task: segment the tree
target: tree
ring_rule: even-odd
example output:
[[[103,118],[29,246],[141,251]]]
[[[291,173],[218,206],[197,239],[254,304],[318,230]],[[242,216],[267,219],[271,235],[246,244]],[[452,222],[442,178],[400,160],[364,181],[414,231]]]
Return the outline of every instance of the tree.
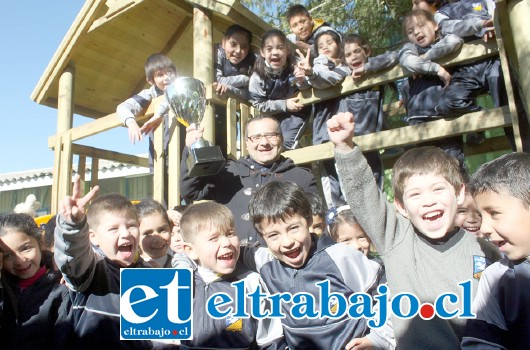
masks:
[[[355,1],[347,0],[312,0],[294,1],[264,0],[260,2],[248,0],[241,0],[243,4],[273,26],[280,29],[286,33],[290,32],[288,24],[285,20],[285,14],[288,8],[295,4],[301,4],[305,6],[314,18],[319,18],[324,20],[342,33],[357,33],[368,39],[372,46],[375,54],[379,53],[401,44],[401,16],[411,9],[411,0],[359,0]]]

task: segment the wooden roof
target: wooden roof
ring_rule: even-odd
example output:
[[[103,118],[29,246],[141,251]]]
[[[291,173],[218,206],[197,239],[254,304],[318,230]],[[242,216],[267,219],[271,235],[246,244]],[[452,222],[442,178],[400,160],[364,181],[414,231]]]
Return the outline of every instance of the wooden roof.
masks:
[[[163,52],[172,58],[176,65],[179,75],[193,75],[193,8],[197,6],[210,10],[213,29],[213,43],[220,42],[224,32],[229,25],[236,23],[248,28],[254,35],[253,44],[256,45],[264,31],[271,28],[268,24],[240,4],[237,0],[87,0],[56,52],[31,95],[31,99],[40,104],[57,108],[59,80],[64,69],[71,63],[75,68],[74,113],[93,118],[97,118],[113,113],[119,103],[147,86],[143,67],[146,59],[152,53]]]

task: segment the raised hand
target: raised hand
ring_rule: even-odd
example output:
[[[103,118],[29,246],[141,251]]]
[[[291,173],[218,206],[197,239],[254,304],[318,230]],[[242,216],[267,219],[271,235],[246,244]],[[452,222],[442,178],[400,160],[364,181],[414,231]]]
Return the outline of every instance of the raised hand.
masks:
[[[307,50],[307,52],[305,55],[298,49],[296,49],[296,53],[298,54],[297,65],[297,67],[304,71],[305,75],[308,76],[312,75],[313,73],[312,67],[310,61],[310,50]]]
[[[336,149],[347,151],[353,149],[353,140],[352,140],[354,133],[354,118],[352,112],[341,112],[331,117],[327,122],[327,126],[328,134],[330,139],[335,145]]]
[[[96,186],[90,190],[87,194],[82,197],[83,193],[82,195],[80,188],[80,177],[77,173],[74,179],[74,183],[73,188],[72,195],[65,197],[59,204],[59,212],[67,222],[74,223],[74,224],[82,222],[85,218],[86,214],[86,208],[89,202],[94,198],[96,194],[99,189],[99,186]]]

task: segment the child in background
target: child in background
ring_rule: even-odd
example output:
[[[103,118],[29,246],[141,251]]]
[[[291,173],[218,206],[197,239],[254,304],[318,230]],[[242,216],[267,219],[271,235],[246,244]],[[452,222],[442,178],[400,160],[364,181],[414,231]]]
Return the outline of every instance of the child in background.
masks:
[[[283,146],[287,149],[294,149],[305,128],[311,110],[311,106],[304,107],[294,95],[301,89],[306,89],[310,87],[306,81],[303,70],[296,67],[296,81],[295,74],[294,58],[290,51],[290,47],[284,34],[279,30],[273,29],[263,33],[260,55],[257,60],[249,84],[250,100],[253,106],[262,114],[273,114],[281,123],[281,128],[284,140]]]
[[[458,205],[456,214],[455,219],[455,225],[478,237],[484,237],[484,236],[481,230],[481,225],[482,219],[471,194],[469,191],[468,186],[466,186],[465,191],[465,197],[463,203]]]
[[[149,134],[149,165],[152,172],[153,167],[154,151],[153,135],[152,133],[159,125],[164,117],[164,149],[166,152],[170,137],[169,132],[169,105],[166,99],[159,105],[153,116],[140,128],[136,119],[154,98],[163,95],[167,87],[176,77],[176,67],[170,58],[159,52],[148,57],[145,64],[145,70],[146,80],[152,87],[145,89],[118,105],[116,112],[118,117],[128,129],[129,140],[133,144],[142,140],[144,134]]]
[[[231,284],[237,281],[245,281],[245,287],[248,292],[253,293],[259,285],[262,290],[266,290],[258,274],[248,271],[238,261],[240,250],[239,240],[235,230],[234,220],[232,214],[228,208],[215,202],[205,202],[192,205],[184,211],[181,220],[181,230],[184,240],[184,249],[189,258],[196,262],[194,274],[195,281],[194,286],[193,321],[195,325],[192,340],[185,340],[181,342],[181,349],[285,349],[285,344],[281,322],[276,318],[217,319],[209,316],[206,311],[206,302],[210,296],[216,293],[225,293],[235,299],[235,289]],[[245,309],[250,310],[252,304],[248,297]],[[225,307],[234,307],[233,303],[226,303]]]
[[[305,53],[310,52],[312,57],[316,57],[317,53],[314,45],[316,37],[319,33],[330,30],[335,31],[328,23],[323,20],[312,18],[307,8],[300,4],[294,4],[286,11],[286,19],[292,32],[293,33],[287,35],[287,38],[297,46],[301,50]]]
[[[187,207],[187,205],[180,205],[174,207],[167,210],[167,214],[169,218],[173,224],[171,234],[170,249],[169,254],[174,256],[174,253],[179,253],[183,252],[183,241],[182,236],[180,232],[180,220],[183,212]]]
[[[497,245],[505,257],[489,267],[482,274],[477,295],[473,303],[473,308],[476,318],[468,320],[462,344],[462,349],[530,349],[530,315],[528,311],[530,307],[530,232],[528,224],[530,220],[530,153],[510,153],[502,156],[479,167],[470,180],[470,191],[482,216],[481,230],[490,241]]]
[[[145,262],[156,268],[162,268],[171,267],[171,262],[172,256],[168,252],[170,244],[172,228],[171,227],[172,223],[168,216],[166,209],[158,202],[154,200],[143,200],[135,205],[139,221],[140,239],[140,244],[141,256]]]
[[[251,73],[256,60],[256,56],[252,51],[251,45],[252,41],[252,34],[249,30],[239,25],[235,24],[228,27],[226,31],[221,44],[216,46],[216,82],[212,83],[215,90],[218,95],[231,97],[246,101],[249,100],[248,86]],[[215,105],[216,117],[216,139],[219,144],[225,145],[227,136],[226,129],[227,124],[226,111],[226,106]],[[238,115],[237,126],[237,141],[239,138],[240,128]],[[222,147],[223,153],[226,157],[226,148]]]
[[[436,107],[444,90],[449,86],[452,78],[448,71],[433,61],[460,49],[464,41],[458,36],[451,34],[440,39],[438,33],[438,26],[430,13],[423,10],[413,10],[403,18],[403,31],[409,42],[405,44],[399,53],[399,61],[405,71],[414,74],[409,79],[409,88],[408,99],[406,103],[407,115],[407,121],[409,125],[416,125],[445,117]],[[463,175],[466,171],[463,147],[463,136],[457,136],[421,144],[422,145],[433,145],[439,147],[458,160]]]
[[[70,329],[68,288],[60,283],[61,273],[55,270],[52,262],[53,258],[50,252],[42,250],[42,237],[38,227],[32,217],[26,214],[8,214],[0,216],[0,273],[1,277],[0,290],[0,342],[3,349],[44,349],[48,350],[63,349],[69,349],[65,345],[65,339]]]
[[[476,237],[455,226],[454,221],[457,205],[462,203],[464,196],[463,180],[457,161],[436,147],[415,148],[406,152],[398,159],[393,168],[392,185],[395,203],[388,203],[385,194],[378,190],[369,167],[360,150],[353,142],[354,130],[353,115],[349,113],[340,113],[328,121],[329,138],[335,145],[335,156],[339,176],[349,205],[356,218],[371,240],[384,263],[388,282],[393,294],[408,293],[415,294],[422,303],[433,303],[443,293],[461,294],[462,289],[458,284],[468,281],[473,294],[477,289],[479,275],[488,264],[500,258],[498,250],[484,239]],[[417,316],[410,319],[392,318],[398,349],[458,349],[463,335],[466,319],[462,318],[447,319],[435,316],[427,321]],[[457,309],[462,310],[462,299],[446,309],[451,312]]]
[[[342,294],[347,298],[354,293],[370,291],[375,286],[379,265],[367,259],[364,255],[348,246],[335,244],[328,235],[317,236],[308,232],[312,219],[311,207],[301,187],[291,182],[281,182],[275,181],[267,184],[259,189],[248,204],[251,221],[267,244],[268,248],[243,247],[243,259],[248,266],[259,272],[271,294],[289,292],[294,294],[302,291],[311,294],[319,301],[320,291],[316,284],[327,279],[333,281],[330,293]],[[333,318],[294,318],[290,311],[292,307],[291,303],[282,303],[284,331],[289,348],[296,349],[350,349],[357,338],[363,337],[367,331],[366,318],[355,319],[345,315]],[[370,341],[385,348],[392,348],[391,340],[385,338],[381,330],[369,333]],[[317,313],[318,303],[314,306]]]
[[[437,10],[441,7],[446,4],[447,0],[412,0],[412,10],[424,10],[430,13],[434,16]]]
[[[305,192],[305,194],[311,207],[312,217],[312,223],[309,228],[309,232],[315,234],[319,236],[327,232],[327,228],[325,216],[326,216],[326,210],[322,198],[318,193],[312,192]]]
[[[86,212],[86,208],[100,187],[94,187],[83,198],[80,189],[80,177],[76,175],[71,196],[67,196],[60,202],[55,234],[55,260],[73,294],[70,299],[74,300],[73,310],[73,333],[67,348],[74,349],[152,349],[154,342],[144,340],[120,341],[120,268],[139,268],[152,267],[143,261],[138,252],[140,235],[137,212],[130,200],[120,194],[108,194],[100,196],[93,201]],[[103,255],[96,254],[91,246],[92,242]]]

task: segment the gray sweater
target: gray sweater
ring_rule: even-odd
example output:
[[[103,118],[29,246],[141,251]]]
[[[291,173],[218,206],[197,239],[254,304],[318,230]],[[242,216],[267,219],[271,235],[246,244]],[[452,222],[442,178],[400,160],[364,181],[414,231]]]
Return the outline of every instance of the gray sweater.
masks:
[[[377,188],[371,171],[359,148],[355,147],[351,153],[335,153],[336,163],[344,194],[355,216],[372,241],[383,261],[386,269],[388,284],[394,295],[405,292],[415,294],[421,302],[433,302],[441,294],[449,292],[463,295],[458,283],[472,279],[474,297],[479,281],[474,277],[477,272],[474,268],[476,260],[484,257],[493,261],[498,260],[500,256],[497,250],[485,240],[476,238],[461,229],[445,243],[437,245],[432,244],[417,234],[411,222],[396,212],[393,204],[388,202],[385,195]],[[437,349],[446,350],[459,348],[466,320],[457,318],[446,320],[436,317],[428,321],[423,320],[419,316],[407,320],[392,318],[398,349]],[[461,308],[461,304],[454,307]]]

